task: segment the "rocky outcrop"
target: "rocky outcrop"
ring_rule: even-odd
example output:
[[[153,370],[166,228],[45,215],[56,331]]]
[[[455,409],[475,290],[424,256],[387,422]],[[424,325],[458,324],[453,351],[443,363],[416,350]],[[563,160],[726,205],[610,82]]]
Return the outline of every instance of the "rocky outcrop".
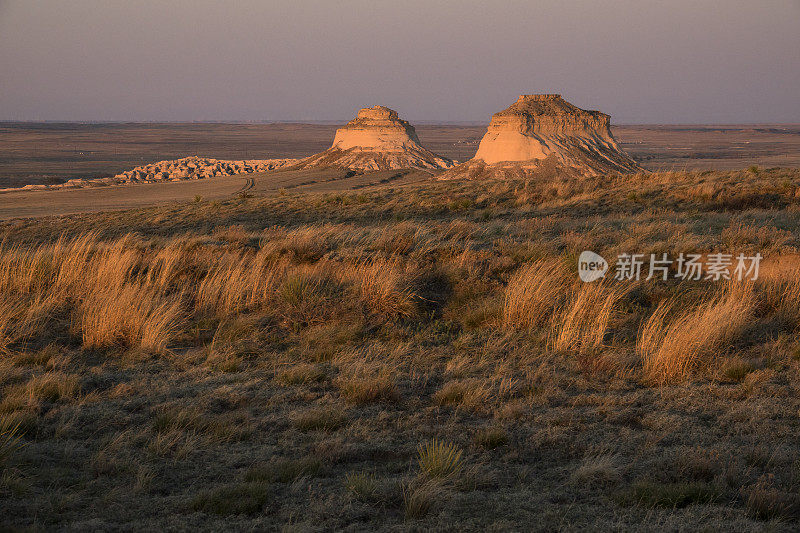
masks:
[[[295,168],[328,167],[336,167],[364,171],[412,168],[431,170],[452,167],[454,163],[448,159],[437,155],[422,146],[413,126],[406,121],[399,118],[397,112],[384,106],[360,109],[356,118],[337,130],[332,146],[328,150],[302,160],[297,164]]]
[[[630,173],[642,170],[634,160],[621,150],[610,132],[610,116],[601,112],[583,110],[564,100],[557,94],[540,94],[536,95],[523,95],[507,109],[494,114],[474,158],[439,176],[443,179],[466,177],[472,178],[491,177],[514,177],[530,175],[542,170],[580,175],[594,175],[612,172]]]
[[[162,161],[137,167],[108,178],[87,179],[79,178],[70,180],[62,184],[52,185],[28,185],[21,188],[27,190],[74,188],[125,184],[191,180],[269,171],[285,167],[297,162],[297,159],[241,160],[220,160],[191,156],[182,159]]]
[[[121,183],[134,182],[175,181],[237,175],[273,170],[287,166],[296,162],[296,159],[242,160],[222,160],[203,158],[194,156],[170,161],[163,161],[138,167],[114,176],[114,179]]]

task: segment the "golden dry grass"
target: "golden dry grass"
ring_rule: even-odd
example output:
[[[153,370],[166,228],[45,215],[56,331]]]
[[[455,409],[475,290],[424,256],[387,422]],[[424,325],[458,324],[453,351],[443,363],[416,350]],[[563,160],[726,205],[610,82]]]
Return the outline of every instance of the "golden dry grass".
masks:
[[[338,389],[341,396],[349,403],[364,404],[384,401],[389,402],[397,400],[399,396],[396,376],[397,370],[385,364],[380,354],[369,350],[357,350],[340,353],[332,362],[338,368],[339,373],[334,382]]]
[[[534,261],[520,268],[510,279],[505,292],[503,318],[505,326],[515,328],[528,328],[544,324],[548,321],[552,313],[566,297],[574,280],[560,260],[556,259]]]
[[[716,188],[732,197],[723,204],[675,204],[688,179],[677,175],[543,183],[431,183],[416,189],[305,197],[297,194],[165,207],[151,211],[8,225],[0,259],[0,433],[18,425],[27,447],[10,456],[0,483],[1,508],[17,527],[36,527],[32,517],[47,517],[46,528],[137,526],[142,513],[152,513],[153,528],[184,520],[216,529],[230,527],[230,513],[243,528],[400,529],[521,527],[541,518],[543,528],[604,526],[627,530],[651,515],[655,527],[760,529],[747,508],[770,508],[772,497],[796,493],[796,444],[779,436],[797,434],[796,376],[800,365],[795,279],[798,263],[771,264],[798,243],[797,207],[759,210],[726,184]],[[610,259],[621,252],[715,252],[728,244],[745,253],[764,252],[763,277],[747,287],[707,281],[580,282],[569,259],[588,248]],[[747,501],[761,475],[775,475],[764,498]],[[708,459],[687,461],[694,446],[709,448]],[[498,525],[491,522],[499,515],[515,517]]]
[[[12,345],[24,343],[43,333],[49,318],[58,313],[61,303],[55,298],[40,294],[32,298],[15,297],[10,295],[0,303],[0,354],[4,353],[8,354]]]
[[[348,272],[348,276],[356,286],[359,298],[372,315],[391,319],[406,318],[412,316],[416,310],[414,301],[416,296],[408,286],[404,273],[397,259],[387,260],[373,258],[359,264],[352,270]]]
[[[574,293],[560,316],[556,317],[554,324],[554,332],[553,347],[557,350],[570,350],[585,354],[595,351],[603,347],[607,331],[621,299],[630,288],[623,286],[609,287],[600,283],[584,285]]]
[[[641,357],[645,379],[653,383],[662,384],[686,378],[718,350],[723,349],[736,339],[750,320],[755,304],[755,297],[751,283],[727,287],[721,295],[713,296],[694,308],[677,314],[673,319],[666,318],[677,306],[676,300],[667,300],[661,303],[642,326],[637,341],[637,351]]]
[[[154,250],[132,233],[106,243],[94,232],[30,248],[0,245],[0,294],[5,295],[0,306],[0,351],[8,352],[11,346],[42,335],[56,320],[68,323],[72,335],[79,337],[86,348],[135,347],[154,352],[163,352],[184,328],[189,315],[209,315],[224,318],[250,310],[281,309],[288,322],[307,324],[326,316],[326,302],[348,286],[366,313],[376,318],[393,320],[410,317],[416,312],[415,297],[403,266],[398,259],[369,258],[354,265],[321,261],[309,265],[309,250],[302,251],[313,242],[314,231],[309,230],[294,236],[290,244],[272,245],[268,242],[256,252],[245,250],[226,250],[219,258],[180,239],[171,241]],[[219,235],[229,240],[242,239],[240,233],[225,232]]]
[[[137,346],[150,351],[159,353],[164,351],[179,329],[183,313],[180,295],[169,297],[163,297],[153,290],[136,284],[127,283],[120,286],[100,287],[85,296],[77,311],[76,325],[86,348],[103,348],[117,345],[128,346]]]
[[[757,286],[761,289],[761,296],[764,306],[769,310],[776,310],[779,314],[781,319],[795,326],[800,326],[800,256],[792,254],[768,258],[761,267]]]
[[[286,261],[276,261],[261,251],[252,256],[246,255],[231,254],[212,267],[199,283],[197,289],[196,304],[198,308],[224,317],[240,312],[247,308],[259,308],[274,300],[276,291],[286,269]]]

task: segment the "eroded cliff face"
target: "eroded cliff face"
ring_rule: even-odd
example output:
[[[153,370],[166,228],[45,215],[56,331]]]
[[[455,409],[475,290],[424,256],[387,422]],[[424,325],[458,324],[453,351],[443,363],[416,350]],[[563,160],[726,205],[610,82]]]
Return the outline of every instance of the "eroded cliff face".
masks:
[[[364,108],[359,111],[356,118],[341,128],[337,130],[332,147],[342,150],[357,148],[364,150],[372,149],[382,151],[403,151],[410,147],[421,147],[420,142],[414,129],[408,122],[399,118],[397,112],[383,106],[376,106],[371,108]]]
[[[465,176],[480,177],[482,172],[488,177],[500,177],[504,174],[516,174],[541,167],[543,161],[548,160],[548,169],[558,164],[568,173],[591,175],[610,172],[635,172],[642,169],[619,148],[610,131],[610,116],[598,111],[585,111],[571,104],[556,94],[521,95],[516,102],[506,109],[493,115],[491,121],[474,158],[442,175],[445,179]]]
[[[360,109],[356,118],[337,130],[333,143],[330,149],[300,161],[296,166],[300,168],[331,166],[356,170],[378,170],[412,168],[431,170],[453,167],[453,162],[430,151],[422,146],[413,127],[406,121],[399,118],[397,112],[383,106]]]

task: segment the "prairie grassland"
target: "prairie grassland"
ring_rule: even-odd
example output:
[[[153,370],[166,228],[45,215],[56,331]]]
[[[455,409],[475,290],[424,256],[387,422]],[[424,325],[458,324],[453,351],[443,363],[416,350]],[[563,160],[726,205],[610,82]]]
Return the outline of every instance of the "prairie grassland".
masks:
[[[800,398],[800,171],[782,169],[733,172],[674,173],[531,182],[455,182],[320,195],[280,194],[104,214],[13,221],[0,226],[0,515],[7,527],[53,529],[530,529],[648,529],[794,530],[800,517]],[[760,279],[749,283],[666,280],[580,282],[576,258],[585,249],[613,260],[619,253],[761,253]]]

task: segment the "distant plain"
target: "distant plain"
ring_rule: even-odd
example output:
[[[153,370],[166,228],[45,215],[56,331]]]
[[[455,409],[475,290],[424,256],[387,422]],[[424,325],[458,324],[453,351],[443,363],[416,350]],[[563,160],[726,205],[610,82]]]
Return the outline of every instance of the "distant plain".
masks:
[[[171,124],[104,124],[0,123],[0,188],[39,184],[57,184],[73,178],[103,178],[148,163],[194,155],[222,159],[302,158],[329,148],[337,126],[332,124],[221,124],[217,123]],[[391,184],[395,187],[428,179],[428,174],[417,172],[380,172],[352,176],[344,171],[324,171],[284,171],[190,181],[54,191],[25,191],[0,193],[0,220],[117,210],[190,201],[194,199],[221,200],[246,190],[255,194],[294,189],[305,192],[348,191]],[[621,146],[649,171],[734,170],[754,166],[763,168],[800,167],[800,125],[684,126],[614,126],[614,133]],[[485,130],[484,125],[418,125],[416,129],[423,144],[435,152],[463,162],[472,157]]]
[[[0,188],[45,183],[57,183],[74,178],[105,177],[147,163],[193,155],[222,159],[257,159],[306,157],[330,147],[337,124],[323,124],[120,123],[112,124],[48,123],[7,123],[0,123]],[[800,167],[800,125],[778,125],[679,126],[661,125],[640,125],[616,126],[611,129],[622,147],[649,170],[732,170],[754,165],[765,167]],[[486,125],[416,125],[422,144],[436,153],[462,161],[473,156]]]

